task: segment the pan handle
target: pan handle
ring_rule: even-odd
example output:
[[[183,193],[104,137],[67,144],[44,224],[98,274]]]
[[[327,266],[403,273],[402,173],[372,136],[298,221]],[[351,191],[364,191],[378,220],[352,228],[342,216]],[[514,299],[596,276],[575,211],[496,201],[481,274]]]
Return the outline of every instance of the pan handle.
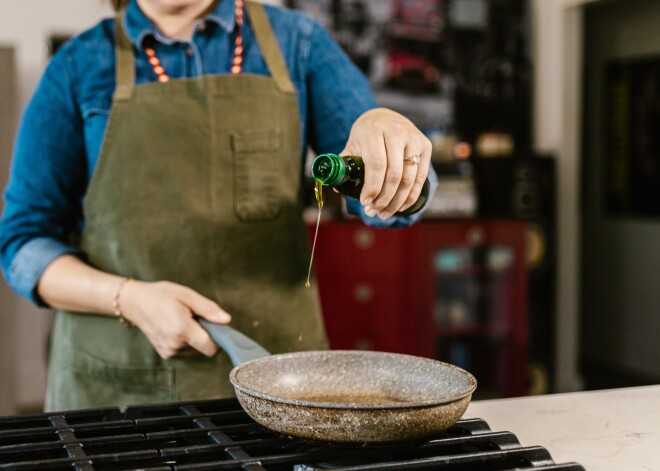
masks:
[[[197,320],[210,336],[229,356],[234,366],[237,366],[248,361],[270,355],[271,354],[255,341],[233,328],[226,325],[212,323],[197,316]]]

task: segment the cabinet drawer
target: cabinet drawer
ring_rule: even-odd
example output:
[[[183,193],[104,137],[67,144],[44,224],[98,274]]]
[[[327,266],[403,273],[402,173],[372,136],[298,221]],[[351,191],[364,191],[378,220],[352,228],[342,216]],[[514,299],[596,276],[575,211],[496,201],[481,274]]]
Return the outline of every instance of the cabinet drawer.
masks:
[[[403,276],[407,270],[406,257],[410,255],[407,245],[409,234],[407,229],[376,229],[360,224],[320,224],[314,260],[315,271],[320,275],[326,274],[326,279],[336,279],[350,274],[357,275],[370,275],[385,276],[396,275]],[[310,235],[313,239],[314,227],[310,227]]]
[[[328,335],[332,349],[363,349],[404,353],[410,353],[411,347],[415,343],[414,334],[410,331],[408,320],[412,315],[408,300],[409,287],[394,281],[376,282],[364,279],[355,278],[340,282],[320,283],[321,302]]]

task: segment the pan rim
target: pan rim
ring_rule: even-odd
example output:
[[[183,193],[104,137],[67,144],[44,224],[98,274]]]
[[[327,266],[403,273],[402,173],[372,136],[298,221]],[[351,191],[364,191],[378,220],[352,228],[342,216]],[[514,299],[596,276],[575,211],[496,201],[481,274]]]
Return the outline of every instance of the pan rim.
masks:
[[[390,352],[351,350],[315,350],[309,351],[293,352],[273,355],[266,357],[254,359],[237,366],[232,369],[229,376],[230,381],[236,390],[246,395],[272,402],[311,408],[364,410],[385,409],[410,409],[434,407],[449,404],[471,396],[477,387],[477,380],[471,373],[455,365],[438,360],[411,355]],[[382,356],[390,356],[412,358],[416,361],[422,361],[440,365],[456,371],[467,379],[469,386],[462,392],[437,397],[423,401],[397,402],[384,403],[328,402],[289,398],[253,390],[241,383],[237,377],[240,370],[252,364],[269,361],[278,360],[285,360],[291,357],[298,357],[303,355],[359,353],[364,354]]]

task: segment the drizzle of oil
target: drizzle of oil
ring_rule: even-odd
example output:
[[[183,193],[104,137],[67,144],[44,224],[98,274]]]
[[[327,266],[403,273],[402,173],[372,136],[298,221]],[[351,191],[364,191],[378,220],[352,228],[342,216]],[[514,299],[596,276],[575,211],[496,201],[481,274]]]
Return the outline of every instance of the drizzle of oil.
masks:
[[[310,283],[311,272],[315,248],[317,238],[323,204],[323,183],[319,180],[315,181],[314,191],[315,197],[318,204],[318,212],[315,232],[310,256],[310,260],[307,279],[305,285],[308,289],[311,286]]]

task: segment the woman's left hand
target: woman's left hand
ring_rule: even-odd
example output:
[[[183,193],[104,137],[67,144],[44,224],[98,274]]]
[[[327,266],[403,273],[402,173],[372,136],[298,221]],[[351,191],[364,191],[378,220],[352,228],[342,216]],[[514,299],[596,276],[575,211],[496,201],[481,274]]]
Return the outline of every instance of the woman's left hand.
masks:
[[[430,140],[409,120],[400,114],[386,108],[376,108],[363,113],[353,124],[347,143],[341,155],[361,156],[365,166],[364,184],[360,197],[361,204],[365,207],[366,214],[370,216],[378,215],[382,219],[387,219],[395,213],[406,209],[417,201],[428,174],[432,148]]]

